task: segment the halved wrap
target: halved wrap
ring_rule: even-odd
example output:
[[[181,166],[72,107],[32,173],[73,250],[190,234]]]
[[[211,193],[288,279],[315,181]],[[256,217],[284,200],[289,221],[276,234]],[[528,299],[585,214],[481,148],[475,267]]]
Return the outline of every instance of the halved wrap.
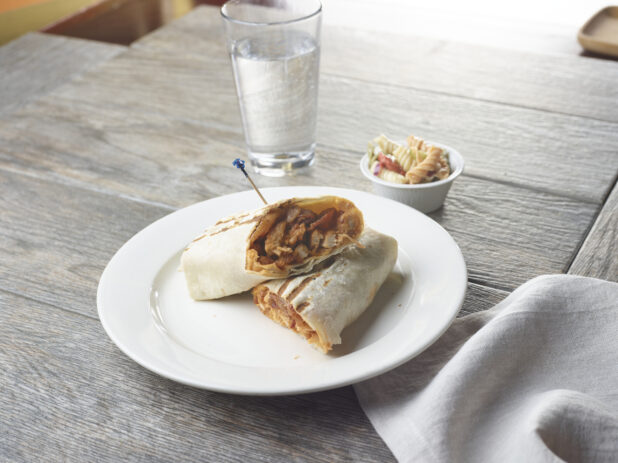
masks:
[[[265,315],[283,326],[293,330],[326,353],[331,349],[332,345],[341,343],[341,332],[364,312],[371,303],[376,293],[391,271],[397,259],[397,241],[391,237],[366,228],[359,240],[364,247],[351,246],[316,267],[310,274],[266,282],[253,289],[254,301]]]
[[[362,213],[351,201],[335,196],[325,196],[316,198],[296,198],[280,201],[254,211],[240,214],[223,219],[192,241],[182,254],[181,263],[191,297],[196,300],[213,299],[245,291],[264,281],[308,272],[317,264],[339,252],[359,238],[364,226]]]

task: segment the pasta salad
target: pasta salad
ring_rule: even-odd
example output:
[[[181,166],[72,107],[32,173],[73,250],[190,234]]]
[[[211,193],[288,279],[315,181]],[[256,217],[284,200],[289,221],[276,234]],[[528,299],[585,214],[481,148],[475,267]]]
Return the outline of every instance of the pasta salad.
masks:
[[[406,145],[399,145],[382,134],[378,137],[369,142],[367,152],[369,160],[369,169],[372,174],[386,181],[401,184],[420,184],[445,179],[450,175],[451,171],[447,151],[441,148],[427,143],[421,138],[411,135],[406,139]]]

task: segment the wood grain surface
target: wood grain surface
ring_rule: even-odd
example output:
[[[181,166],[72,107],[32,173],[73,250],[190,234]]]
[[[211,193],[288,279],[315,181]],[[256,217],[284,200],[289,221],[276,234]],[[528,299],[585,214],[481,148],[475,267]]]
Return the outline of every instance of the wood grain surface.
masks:
[[[7,405],[0,408],[0,423],[10,424],[0,436],[0,453],[10,460],[29,461],[42,458],[46,461],[146,461],[243,461],[250,453],[252,461],[393,461],[392,456],[361,411],[351,387],[315,394],[277,398],[252,398],[213,393],[183,386],[145,371],[122,354],[105,335],[96,317],[95,297],[98,278],[109,257],[126,239],[145,225],[168,211],[156,206],[56,182],[45,181],[15,173],[0,172],[3,199],[0,203],[3,266],[0,281],[0,359],[2,384]],[[461,315],[485,309],[501,300],[507,293],[470,283]]]
[[[322,32],[321,73],[430,91],[440,94],[449,94],[477,100],[484,100],[617,122],[618,116],[614,102],[618,97],[618,88],[613,84],[618,78],[618,69],[613,62],[596,59],[581,60],[577,55],[554,55],[549,61],[545,54],[524,52],[425,37],[370,31],[359,28],[329,26],[327,20]],[[133,47],[172,51],[202,58],[225,55],[225,41],[220,14],[216,8],[200,7],[192,13],[157,31],[142,38]],[[505,80],[511,84],[505,87]]]
[[[460,317],[484,310],[488,310],[503,300],[509,294],[508,292],[495,289],[473,283],[468,283],[467,293],[462,307],[458,315]]]
[[[389,126],[394,137],[404,137],[414,116],[422,123],[427,114],[406,110],[406,100],[423,99],[436,117],[426,121],[428,133],[436,132],[436,138],[460,148],[468,162],[467,174],[456,182],[444,208],[433,215],[461,244],[473,281],[509,290],[538,274],[565,271],[592,220],[596,206],[588,202],[600,200],[611,172],[602,162],[565,162],[565,157],[612,159],[618,140],[615,124],[448,96],[435,99],[433,94],[327,75],[322,86],[323,141],[316,166],[309,175],[277,180],[260,178],[259,185],[330,184],[368,190],[369,184],[356,169],[362,147],[368,138]],[[183,206],[203,199],[246,188],[229,164],[242,150],[242,140],[229,62],[218,68],[209,64],[210,55],[200,59],[140,45],[20,110],[0,122],[0,166],[5,169],[152,203],[166,208]],[[362,110],[374,97],[387,103],[377,120],[376,115]],[[563,120],[577,119],[581,127],[575,130]],[[560,151],[564,144],[576,147],[578,152]],[[578,189],[589,194],[587,201],[579,201]],[[496,119],[505,121],[499,131],[492,129]],[[521,188],[535,178],[534,189]],[[520,121],[524,119],[535,128],[533,132]],[[460,118],[439,115],[461,112]],[[452,140],[437,133],[458,135]],[[186,53],[183,41],[175,46]],[[170,39],[153,43],[175,44]],[[463,118],[465,111],[478,117]],[[356,114],[352,122],[348,116],[351,110]],[[500,177],[501,183],[487,180]],[[551,176],[546,172],[551,163]]]
[[[351,386],[322,393],[273,398],[235,396],[204,391],[176,383],[149,372],[136,364],[117,349],[106,336],[98,320],[73,314],[36,301],[0,291],[0,356],[3,405],[0,409],[0,453],[5,461],[33,461],[162,462],[245,461],[268,462],[309,461],[322,462],[347,461],[369,462],[394,460],[388,449],[373,429],[360,407]]]
[[[560,55],[578,57],[582,50],[573,34],[581,24],[582,18],[588,17],[603,6],[602,0],[592,0],[600,4],[595,8],[594,3],[587,2],[588,10],[579,16],[571,26],[556,23],[552,18],[547,22],[551,15],[543,17],[544,21],[529,20],[531,13],[543,15],[543,10],[538,8],[538,3],[528,6],[527,18],[489,17],[487,9],[481,16],[476,9],[453,1],[447,8],[443,1],[435,8],[424,8],[416,2],[407,0],[382,0],[378,3],[374,0],[323,0],[323,30],[358,30],[369,39],[380,35],[395,36],[399,42],[403,40],[413,42],[421,37],[441,41],[461,42],[487,48],[487,44],[507,54],[512,50],[518,50],[530,53]],[[214,25],[221,25],[218,10],[204,8],[201,17],[196,18],[194,13],[181,19],[184,23],[192,22],[200,34],[208,34],[207,28],[211,24],[203,20],[210,14]],[[496,9],[492,9],[492,13],[501,13]],[[452,8],[455,4],[460,8]],[[564,8],[560,13],[564,16]]]
[[[125,47],[103,43],[43,34],[34,32],[25,35],[0,48],[0,67],[2,71],[0,75],[0,116],[5,115],[28,102],[66,83],[70,78],[95,67],[101,63],[124,51]]]
[[[96,318],[96,290],[99,278],[105,266],[116,251],[132,236],[153,221],[173,211],[173,209],[89,189],[84,189],[75,184],[65,184],[0,170],[0,211],[2,219],[0,230],[0,251],[4,264],[0,269],[0,288],[44,303]],[[503,297],[506,293],[471,283],[462,313],[469,313],[484,309]]]
[[[0,227],[0,253],[3,263],[0,267],[0,288],[68,310],[96,317],[96,289],[99,278],[106,264],[120,246],[139,230],[172,210],[108,195],[81,189],[72,185],[66,185],[51,181],[44,181],[0,170],[0,211],[2,223]]]
[[[377,83],[369,83],[346,78],[325,76],[321,81],[319,139],[324,145],[359,152],[364,148],[369,134],[376,136],[382,132],[397,140],[401,140],[410,133],[416,133],[429,140],[440,141],[458,150],[466,160],[465,175],[472,175],[494,181],[524,186],[531,189],[548,191],[586,201],[601,202],[616,172],[615,155],[618,145],[618,125],[605,122],[450,96],[444,96]],[[379,109],[373,110],[377,101]]]
[[[230,163],[245,152],[230,64],[222,40],[217,9],[202,9],[147,36],[128,49],[64,39],[31,35],[0,49],[0,63],[12,63],[0,80],[0,383],[5,406],[0,407],[0,455],[9,461],[317,461],[390,461],[394,459],[361,410],[351,387],[315,394],[275,398],[240,397],[203,391],[166,380],[138,366],[113,345],[97,320],[96,291],[101,271],[118,248],[144,226],[176,209],[206,199],[249,188]],[[398,140],[412,132],[456,147],[466,159],[466,172],[455,182],[443,208],[430,215],[456,239],[466,259],[470,281],[460,316],[492,307],[518,285],[540,274],[568,272],[616,280],[618,193],[610,191],[617,175],[618,132],[615,82],[618,71],[594,60],[511,52],[435,40],[365,35],[355,30],[324,27],[317,161],[310,173],[281,179],[257,178],[259,186],[330,185],[370,191],[370,183],[359,174],[358,163],[368,140],[382,132]]]
[[[569,269],[568,273],[592,277],[618,282],[618,186],[614,185],[613,189],[601,210],[590,232],[587,236]]]
[[[383,132],[395,139],[403,139],[411,132],[453,146],[465,157],[467,174],[556,193],[599,204],[606,194],[616,170],[607,168],[614,160],[618,142],[618,124],[478,100],[325,74],[321,77],[318,124],[318,144],[333,150],[345,150],[361,155],[368,140]],[[230,63],[222,48],[218,54],[194,55],[137,47],[101,67],[97,73],[76,81],[55,93],[54,104],[59,104],[58,99],[66,100],[65,106],[90,113],[113,108],[133,117],[125,123],[142,122],[158,116],[167,121],[176,120],[235,133],[229,140],[241,148],[243,140]],[[178,50],[185,50],[189,47],[179,43]]]
[[[218,156],[205,156],[197,163],[198,155],[190,155],[191,146],[198,148],[206,133],[195,130],[185,136],[178,130],[146,128],[146,133],[139,134],[140,128],[121,127],[108,132],[100,118],[102,111],[97,112],[61,126],[54,122],[59,117],[46,117],[40,124],[34,125],[35,117],[26,118],[23,143],[6,143],[0,150],[0,168],[45,178],[64,181],[77,186],[95,187],[112,194],[119,194],[169,208],[185,205],[214,196],[247,189],[247,185],[230,164],[239,152],[234,149],[221,149]],[[470,177],[463,177],[454,183],[444,208],[430,215],[453,235],[463,251],[472,281],[509,290],[539,274],[565,272],[593,217],[595,209],[594,205],[557,195]],[[260,186],[288,184],[327,184],[368,190],[370,186],[357,170],[357,156],[343,152],[338,157],[335,153],[319,152],[321,158],[310,176],[289,178],[284,181],[259,179]],[[44,219],[45,211],[60,201],[56,194],[45,201],[46,181],[38,193],[43,199],[32,203],[25,194],[16,196],[13,201],[22,201],[19,206],[10,205],[17,215],[34,208],[30,213]],[[8,178],[0,187],[18,191],[23,187],[9,184],[22,180]],[[72,204],[61,207],[63,212],[80,206],[77,199],[70,198]],[[155,149],[144,151],[157,143],[159,148],[158,154]],[[75,212],[75,223],[79,222],[81,215]],[[37,132],[39,137],[32,138],[27,134]],[[25,236],[26,230],[20,230],[19,236]],[[84,121],[89,127],[79,127]],[[185,153],[175,157],[174,152]],[[182,142],[183,138],[192,146]]]
[[[325,24],[337,27],[347,26],[363,30],[368,34],[395,33],[413,39],[419,35],[485,46],[489,44],[493,47],[503,50],[515,49],[532,53],[565,54],[577,56],[582,50],[575,37],[576,32],[586,19],[608,4],[605,0],[588,0],[584,2],[555,3],[550,1],[521,0],[516,3],[489,4],[481,1],[465,2],[454,0],[443,0],[431,3],[416,0],[323,0]]]

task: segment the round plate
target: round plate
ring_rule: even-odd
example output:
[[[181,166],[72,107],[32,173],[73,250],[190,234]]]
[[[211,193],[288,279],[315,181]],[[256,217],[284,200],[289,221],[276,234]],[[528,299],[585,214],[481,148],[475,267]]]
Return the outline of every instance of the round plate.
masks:
[[[348,385],[383,373],[416,356],[434,342],[448,327],[456,315],[465,297],[467,274],[462,254],[454,240],[440,225],[417,211],[400,203],[360,191],[321,187],[284,187],[264,189],[263,194],[269,202],[291,197],[335,195],[352,200],[363,212],[366,225],[396,238],[400,244],[396,266],[365,313],[342,333],[343,343],[326,355],[312,348],[303,338],[265,317],[253,303],[249,292],[213,301],[193,301],[188,295],[183,274],[178,269],[181,253],[187,243],[220,218],[243,211],[260,207],[261,203],[253,191],[237,193],[198,203],[170,214],[148,226],[132,238],[114,255],[101,276],[97,297],[99,317],[108,335],[125,354],[149,370],[184,384],[221,392],[257,395],[277,395],[312,392]]]

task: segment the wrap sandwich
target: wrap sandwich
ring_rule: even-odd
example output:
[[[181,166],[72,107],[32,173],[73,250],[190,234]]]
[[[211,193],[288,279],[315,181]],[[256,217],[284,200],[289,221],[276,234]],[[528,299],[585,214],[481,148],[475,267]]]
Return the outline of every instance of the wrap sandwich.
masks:
[[[330,258],[319,265],[309,274],[266,282],[255,287],[253,291],[254,301],[263,313],[274,321],[298,333],[326,354],[334,344],[340,344],[343,329],[357,319],[369,306],[378,290],[393,268],[397,258],[397,241],[391,237],[366,228],[359,240],[362,246],[347,247],[343,252]]]
[[[194,239],[184,251],[181,258],[181,269],[184,273],[190,295],[195,300],[214,299],[245,291],[264,281],[310,272],[313,267],[331,256],[340,252],[359,238],[364,227],[362,212],[350,201],[336,196],[324,196],[316,198],[294,198],[277,202],[254,211],[235,215],[221,220]]]

